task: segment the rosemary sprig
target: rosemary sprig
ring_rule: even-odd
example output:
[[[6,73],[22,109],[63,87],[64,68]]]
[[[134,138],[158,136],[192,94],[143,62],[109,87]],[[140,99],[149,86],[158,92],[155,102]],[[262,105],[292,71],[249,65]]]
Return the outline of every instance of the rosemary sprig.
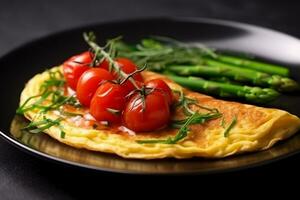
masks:
[[[183,124],[174,137],[170,137],[166,139],[150,140],[137,140],[137,143],[144,144],[162,143],[163,144],[175,144],[183,139],[188,136],[189,129],[188,127],[193,124],[203,123],[209,120],[217,118],[221,116],[221,113],[209,114],[201,114],[198,112],[194,112],[192,115],[180,122],[180,123],[184,123]]]
[[[222,112],[221,114],[216,108],[210,108],[203,106],[199,105],[196,99],[192,99],[185,96],[183,92],[184,91],[173,90],[173,92],[179,94],[179,99],[175,107],[182,107],[187,118],[181,120],[177,120],[173,121],[171,125],[175,128],[179,128],[178,132],[177,133],[174,137],[170,137],[166,139],[150,140],[137,140],[138,143],[142,144],[157,143],[170,144],[174,144],[185,138],[188,134],[189,129],[188,128],[189,125],[196,124],[202,124],[210,120],[218,118],[222,116]],[[199,113],[199,111],[194,111],[189,108],[190,105],[195,105],[198,107],[209,111],[209,113]]]
[[[96,42],[96,37],[94,33],[92,32],[88,32],[90,33],[84,33],[83,35],[84,39],[90,47],[94,53],[95,57],[100,61],[106,59],[110,66],[110,72],[112,68],[118,75],[124,79],[128,79],[134,86],[137,89],[139,89],[139,87],[136,83],[134,79],[129,75],[124,72],[119,65],[118,62],[114,61],[112,56],[111,56],[109,52],[115,51],[116,50],[112,50],[115,44],[115,40],[110,40],[110,41],[107,45],[109,48],[108,52],[106,50],[107,47],[100,47]]]
[[[168,68],[169,65],[180,64],[198,64],[203,62],[202,57],[207,56],[211,57],[215,57],[215,54],[213,50],[208,48],[203,45],[199,45],[195,46],[188,45],[170,38],[162,37],[155,37],[152,39],[143,39],[140,43],[135,46],[130,45],[125,43],[121,41],[118,41],[115,46],[118,51],[119,56],[126,57],[131,59],[135,61],[138,65],[142,65],[147,63],[149,69],[153,71],[162,71]]]
[[[216,113],[207,113],[201,114],[201,117],[197,118],[197,120],[194,120],[194,124],[202,124],[209,120],[221,117],[222,115],[222,114],[218,112]],[[187,117],[187,118],[180,120],[176,120],[172,121],[172,127],[179,128],[183,125],[188,121],[190,117]],[[200,115],[200,113],[198,114]]]
[[[179,47],[184,48],[187,50],[192,48],[192,49],[197,51],[198,55],[200,55],[209,56],[214,58],[217,57],[217,54],[216,54],[214,49],[210,48],[209,49],[206,45],[199,43],[198,43],[194,45],[185,43],[172,38],[167,37],[163,36],[152,36],[153,39],[159,42],[172,45],[172,46],[176,46]]]
[[[195,112],[190,109],[191,104],[192,105],[198,106],[197,107],[214,113],[218,113],[219,111],[215,108],[209,108],[205,106],[200,105],[196,99],[189,98],[186,96],[184,94],[182,90],[173,90],[173,92],[179,94],[179,99],[177,103],[173,105],[176,107],[182,107],[185,114],[188,115],[188,116],[193,114]]]

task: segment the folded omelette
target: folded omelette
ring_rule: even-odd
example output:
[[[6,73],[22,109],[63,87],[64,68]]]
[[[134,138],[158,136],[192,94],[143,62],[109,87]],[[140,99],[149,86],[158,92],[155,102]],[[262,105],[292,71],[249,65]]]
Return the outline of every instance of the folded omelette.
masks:
[[[187,97],[197,100],[202,106],[217,109],[222,115],[222,117],[210,120],[202,124],[197,124],[191,125],[187,137],[175,144],[164,144],[160,143],[146,144],[141,144],[136,141],[140,140],[157,139],[165,139],[176,134],[178,130],[170,127],[165,128],[154,132],[140,133],[135,133],[123,127],[113,127],[101,125],[96,128],[88,123],[91,120],[87,108],[77,108],[74,110],[82,115],[74,116],[64,116],[58,126],[53,126],[43,131],[58,141],[77,148],[84,148],[90,150],[116,154],[125,158],[148,159],[154,159],[170,157],[181,158],[201,157],[212,158],[220,158],[239,153],[263,150],[271,147],[278,141],[288,138],[297,132],[300,127],[300,119],[296,116],[282,110],[266,108],[229,101],[219,100],[209,96],[187,90],[162,75],[152,72],[146,71],[141,73],[146,81],[157,78],[163,79],[173,90],[182,90]],[[26,85],[21,95],[20,106],[30,97],[39,95],[41,86],[49,77],[49,72],[44,72],[33,77]],[[56,110],[52,110],[45,113],[41,114],[38,108],[24,113],[25,117],[31,121],[36,122],[46,117],[54,120],[61,116],[61,113]],[[228,136],[224,136],[225,127],[220,124],[227,126],[236,118],[236,123],[232,128]],[[175,119],[183,114],[179,110],[173,113]],[[191,106],[192,110],[200,110],[196,106]],[[59,66],[50,70],[62,70]],[[61,129],[63,126],[64,137],[61,136]]]

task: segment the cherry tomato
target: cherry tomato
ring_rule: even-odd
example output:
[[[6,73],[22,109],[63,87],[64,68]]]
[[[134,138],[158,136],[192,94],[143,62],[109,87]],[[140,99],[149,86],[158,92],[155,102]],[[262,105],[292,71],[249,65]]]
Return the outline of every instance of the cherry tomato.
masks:
[[[102,68],[108,71],[109,71],[109,65],[108,61],[104,59],[98,66],[100,68]]]
[[[63,70],[64,76],[67,82],[68,86],[72,88],[74,90],[76,90],[77,83],[80,77],[84,72],[90,68],[89,65],[92,61],[92,57],[90,51],[89,53],[88,51],[83,53],[72,57],[63,63]]]
[[[162,128],[167,125],[170,119],[170,111],[168,101],[166,97],[160,92],[155,90],[145,96],[143,100],[141,94],[136,94],[130,98],[129,102],[126,104],[123,115],[123,119],[125,126],[134,131],[139,132],[144,132],[153,131]],[[144,104],[143,103],[144,100]],[[143,108],[144,105],[144,109]]]
[[[133,72],[137,70],[137,66],[130,60],[126,58],[117,58],[116,60],[120,66],[121,70],[127,74],[133,73]],[[130,80],[128,80],[123,83],[123,86],[128,93],[133,90],[136,89],[133,84],[132,84]],[[140,73],[136,73],[138,74],[133,75],[133,77],[132,77],[135,81],[136,82],[143,82],[143,79]],[[118,74],[116,73],[114,73],[117,78],[118,76]]]
[[[90,112],[91,114],[96,120],[101,121],[116,122],[120,122],[121,118],[121,114],[126,102],[126,98],[125,97],[126,95],[124,90],[122,86],[121,85],[110,82],[106,82],[102,84],[101,84],[94,95],[91,101],[90,106]]]
[[[119,65],[121,70],[127,74],[133,73],[133,72],[137,70],[137,66],[130,60],[126,58],[116,58],[115,60]],[[132,83],[128,80],[122,84],[124,85],[124,88],[127,88],[127,91],[131,91],[131,90],[135,89],[135,88]],[[100,63],[99,67],[104,69],[109,70],[109,63],[105,60]],[[133,76],[134,81],[143,82],[143,79],[140,73],[138,73]],[[122,78],[124,77],[119,77],[118,73],[114,71],[113,72],[112,71],[113,75],[116,78],[114,79]]]
[[[137,70],[137,66],[130,60],[126,58],[117,58],[116,61],[120,66],[121,70],[128,74],[132,73]],[[140,73],[138,73],[134,75],[133,78],[137,81],[143,82],[143,79]]]
[[[145,83],[146,87],[153,88],[158,91],[161,91],[166,97],[169,104],[170,106],[172,103],[173,99],[173,95],[172,91],[168,85],[161,79],[155,79],[151,80]]]
[[[90,68],[82,74],[78,81],[76,90],[77,94],[77,97],[81,104],[88,107],[94,94],[102,81],[107,80],[113,80],[113,76],[107,70],[99,68]]]

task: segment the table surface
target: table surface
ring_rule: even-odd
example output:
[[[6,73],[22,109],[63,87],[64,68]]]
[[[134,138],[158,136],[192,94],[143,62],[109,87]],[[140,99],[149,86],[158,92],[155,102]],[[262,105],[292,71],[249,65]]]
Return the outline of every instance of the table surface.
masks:
[[[249,1],[235,0],[212,0],[208,1],[186,0],[163,0],[157,1],[137,0],[119,1],[115,0],[103,1],[90,0],[84,1],[30,1],[0,0],[0,56],[29,41],[62,30],[83,25],[128,18],[163,16],[205,17],[232,20],[254,24],[275,29],[300,38],[299,16],[300,3],[285,1],[281,4],[274,1],[266,1],[253,0]],[[71,199],[82,197],[98,187],[94,182],[106,180],[112,174],[106,174],[83,171],[73,168],[65,167],[36,158],[24,153],[0,139],[0,189],[1,199]],[[300,166],[300,155],[266,166],[234,173],[217,175],[223,177],[243,175],[247,176],[262,175],[277,175],[290,176],[295,174]]]

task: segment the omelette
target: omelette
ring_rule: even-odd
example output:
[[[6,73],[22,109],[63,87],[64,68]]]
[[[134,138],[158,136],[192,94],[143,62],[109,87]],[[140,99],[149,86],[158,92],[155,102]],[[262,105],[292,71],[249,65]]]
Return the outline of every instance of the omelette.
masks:
[[[153,132],[136,133],[123,126],[111,126],[99,123],[94,120],[89,113],[88,108],[80,107],[73,107],[69,105],[63,105],[47,112],[40,112],[41,106],[24,112],[24,116],[37,126],[40,127],[39,121],[47,119],[55,123],[42,131],[58,141],[77,148],[82,148],[94,151],[116,154],[124,158],[145,159],[157,159],[171,157],[180,159],[193,157],[220,158],[240,153],[257,151],[267,149],[274,145],[278,141],[286,139],[296,133],[300,127],[300,119],[296,116],[282,110],[276,109],[266,108],[235,102],[219,100],[212,97],[188,90],[173,82],[163,75],[147,71],[143,71],[142,75],[145,81],[158,78],[163,79],[172,90],[181,91],[189,98],[195,99],[201,104],[202,108],[195,106],[189,108],[194,111],[204,112],[206,108],[213,108],[219,111],[223,115],[200,124],[194,124],[190,126],[186,137],[175,144],[155,143],[140,143],[136,141],[159,140],[174,137],[179,130],[170,126]],[[28,104],[26,105],[34,104],[36,100],[33,97],[40,95],[42,86],[49,78],[49,70],[42,73],[35,75],[26,85],[21,95],[20,101],[20,105]],[[183,114],[181,108],[172,112],[172,118],[176,119],[180,119]],[[61,67],[54,67],[50,71],[62,71]],[[51,101],[46,99],[42,105],[49,105]],[[63,88],[66,90],[65,95],[69,95],[73,92]],[[73,113],[72,116],[65,113]],[[62,107],[65,112],[61,112]]]

